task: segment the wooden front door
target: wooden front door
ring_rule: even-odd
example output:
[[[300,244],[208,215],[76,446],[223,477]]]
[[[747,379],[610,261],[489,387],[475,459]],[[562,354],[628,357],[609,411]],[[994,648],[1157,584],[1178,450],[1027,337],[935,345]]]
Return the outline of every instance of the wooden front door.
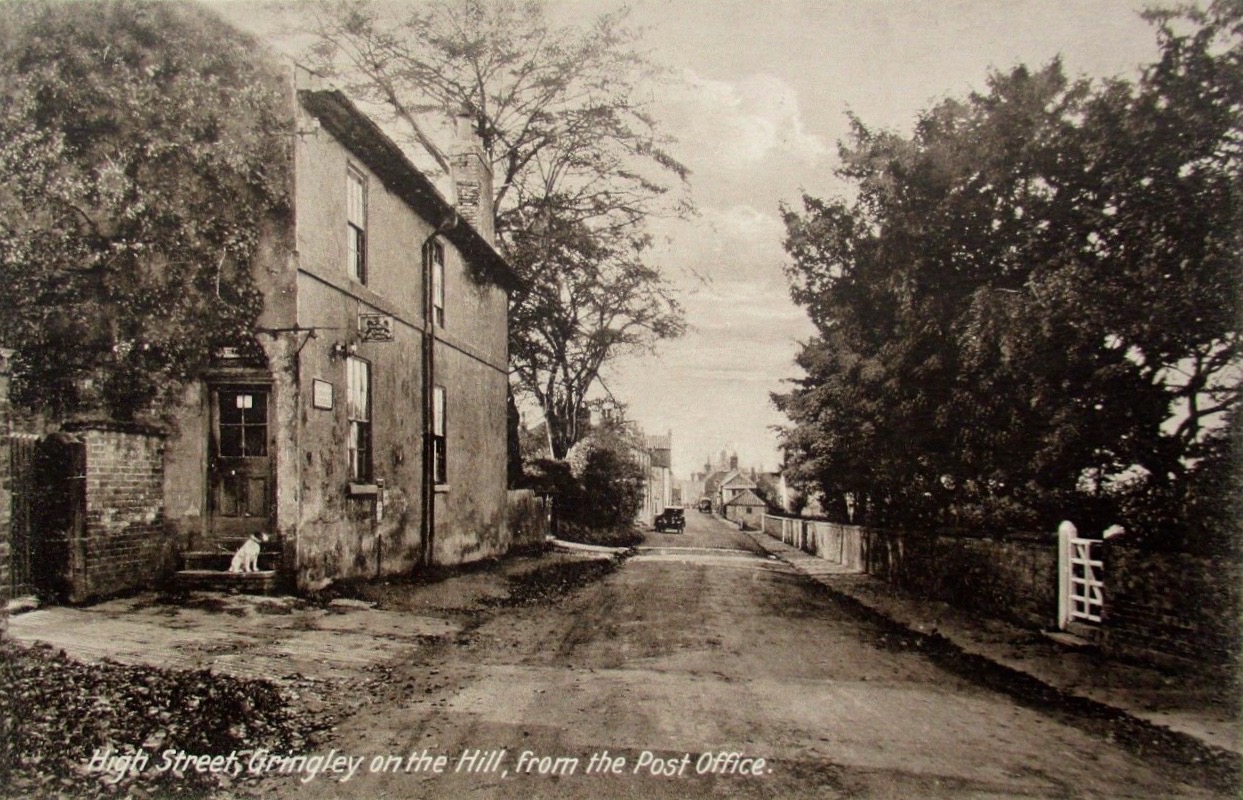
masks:
[[[245,538],[253,533],[272,532],[273,487],[269,406],[269,388],[261,386],[216,386],[211,389],[212,416],[209,449],[208,501],[210,538],[218,543]]]

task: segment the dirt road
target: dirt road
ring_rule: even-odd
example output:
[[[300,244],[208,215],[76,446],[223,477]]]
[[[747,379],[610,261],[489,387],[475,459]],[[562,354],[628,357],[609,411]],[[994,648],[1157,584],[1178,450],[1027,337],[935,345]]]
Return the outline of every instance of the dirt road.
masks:
[[[1178,773],[1133,757],[1120,747],[942,670],[912,646],[858,617],[822,588],[758,552],[750,538],[692,509],[683,535],[650,534],[643,549],[613,573],[556,603],[501,610],[449,642],[416,651],[410,660],[394,665],[380,691],[362,699],[361,710],[341,722],[319,752],[334,750],[340,772],[271,774],[263,793],[289,798],[544,797],[813,797],[956,798],[1045,797],[1211,797],[1212,793],[1179,780]]]

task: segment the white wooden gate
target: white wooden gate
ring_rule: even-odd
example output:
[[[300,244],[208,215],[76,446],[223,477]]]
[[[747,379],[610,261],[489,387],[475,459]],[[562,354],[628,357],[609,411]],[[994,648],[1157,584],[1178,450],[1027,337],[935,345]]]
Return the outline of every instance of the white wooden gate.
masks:
[[[1059,531],[1059,628],[1065,630],[1073,623],[1086,624],[1096,626],[1102,622],[1104,605],[1104,576],[1101,540],[1078,538],[1072,531]]]

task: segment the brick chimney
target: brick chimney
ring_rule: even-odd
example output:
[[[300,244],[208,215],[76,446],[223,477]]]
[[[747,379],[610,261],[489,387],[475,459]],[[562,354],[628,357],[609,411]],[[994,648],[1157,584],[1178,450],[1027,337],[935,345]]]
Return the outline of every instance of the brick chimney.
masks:
[[[454,119],[454,140],[450,156],[450,175],[454,192],[453,203],[460,216],[474,227],[490,244],[494,243],[493,180],[489,158],[475,129],[475,119],[466,109],[462,109]]]

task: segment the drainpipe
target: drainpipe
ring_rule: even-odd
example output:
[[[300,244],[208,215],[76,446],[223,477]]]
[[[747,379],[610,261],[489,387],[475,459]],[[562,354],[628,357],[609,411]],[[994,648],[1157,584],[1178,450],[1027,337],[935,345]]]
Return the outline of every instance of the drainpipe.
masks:
[[[423,385],[422,399],[423,409],[423,510],[421,522],[422,565],[431,566],[433,562],[435,527],[435,478],[433,466],[433,424],[435,373],[435,322],[433,308],[434,295],[433,264],[430,254],[430,246],[437,237],[455,228],[458,223],[458,215],[455,211],[450,213],[424,241],[421,248],[423,279],[423,326],[422,349]]]

